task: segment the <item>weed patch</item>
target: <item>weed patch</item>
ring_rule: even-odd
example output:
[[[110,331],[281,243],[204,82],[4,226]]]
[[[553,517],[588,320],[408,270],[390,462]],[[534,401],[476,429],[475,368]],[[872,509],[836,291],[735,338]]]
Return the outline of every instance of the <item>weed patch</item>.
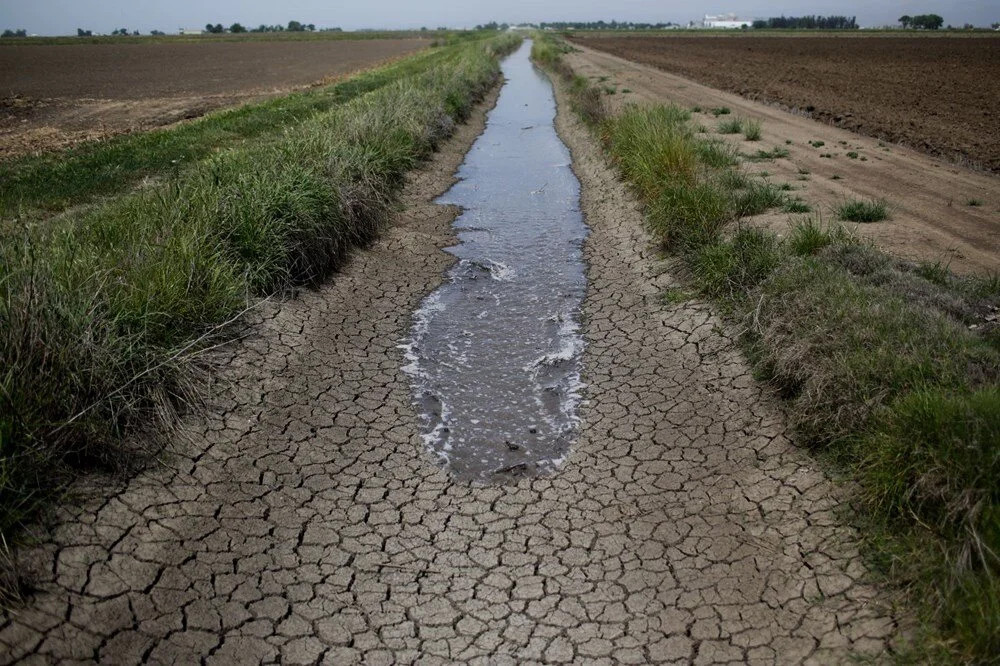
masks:
[[[744,122],[743,120],[737,117],[732,117],[734,118],[724,120],[719,123],[716,130],[721,134],[738,134],[743,132]]]
[[[780,147],[775,147],[770,150],[758,150],[756,153],[748,155],[743,155],[743,157],[749,161],[755,162],[768,161],[772,161],[778,159],[787,158],[790,154],[788,150]]]
[[[889,215],[888,203],[883,200],[855,200],[848,200],[836,207],[836,211],[838,218],[844,221],[849,221],[863,223],[870,223],[882,221],[888,219]]]
[[[809,204],[799,199],[788,199],[785,203],[783,208],[784,212],[796,214],[804,213],[808,213],[812,210]]]
[[[759,141],[762,136],[762,127],[760,121],[752,119],[743,120],[743,125],[742,130],[744,137],[747,141]]]

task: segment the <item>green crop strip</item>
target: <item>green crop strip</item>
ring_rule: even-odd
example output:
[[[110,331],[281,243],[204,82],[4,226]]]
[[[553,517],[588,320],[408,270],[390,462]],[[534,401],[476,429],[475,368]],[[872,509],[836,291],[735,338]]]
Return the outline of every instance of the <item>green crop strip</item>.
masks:
[[[55,211],[126,191],[144,179],[152,177],[169,177],[214,153],[248,140],[257,140],[286,131],[292,126],[374,90],[429,70],[457,57],[454,47],[429,49],[394,63],[359,74],[334,84],[209,114],[196,120],[168,128],[118,136],[106,140],[85,143],[63,151],[19,158],[0,164],[0,217],[37,217],[35,210]]]

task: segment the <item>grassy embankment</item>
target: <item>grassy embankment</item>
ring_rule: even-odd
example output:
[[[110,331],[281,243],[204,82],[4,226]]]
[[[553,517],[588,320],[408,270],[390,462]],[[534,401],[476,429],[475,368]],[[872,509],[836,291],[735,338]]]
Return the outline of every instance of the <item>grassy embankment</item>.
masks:
[[[155,429],[171,424],[178,407],[192,397],[201,352],[234,336],[241,313],[260,298],[295,285],[319,282],[342,262],[350,249],[371,240],[388,219],[406,172],[425,159],[497,80],[499,56],[513,48],[520,38],[509,36],[458,44],[438,59],[422,59],[423,66],[375,90],[267,137],[216,154],[157,185],[139,189],[81,210],[0,232],[0,525],[3,534],[15,529],[81,467],[96,464],[113,468],[121,463],[123,438],[140,428]]]
[[[897,656],[903,661],[994,662],[1000,654],[1000,324],[996,320],[1000,298],[1000,277],[956,277],[941,265],[917,264],[894,259],[854,235],[848,228],[814,218],[797,225],[785,238],[739,221],[748,215],[788,204],[787,196],[774,186],[744,173],[735,151],[694,131],[686,111],[673,106],[626,107],[619,115],[609,115],[598,89],[574,74],[560,57],[567,47],[550,39],[536,41],[533,58],[562,75],[575,109],[599,137],[609,157],[643,203],[650,230],[676,258],[692,284],[740,327],[742,344],[757,373],[779,389],[800,442],[822,453],[859,485],[862,513],[859,519],[880,569],[909,589],[925,621],[917,640]],[[881,201],[858,207],[862,218],[880,219]]]
[[[455,58],[455,49],[440,46],[385,66],[373,69],[328,86],[318,87],[269,100],[209,114],[196,120],[169,128],[118,136],[107,140],[87,143],[64,151],[24,157],[0,163],[0,218],[32,214],[33,209],[56,210],[126,191],[144,179],[173,173],[218,151],[248,140],[288,131],[291,126],[357,97]],[[459,36],[453,36],[452,46],[463,39]]]

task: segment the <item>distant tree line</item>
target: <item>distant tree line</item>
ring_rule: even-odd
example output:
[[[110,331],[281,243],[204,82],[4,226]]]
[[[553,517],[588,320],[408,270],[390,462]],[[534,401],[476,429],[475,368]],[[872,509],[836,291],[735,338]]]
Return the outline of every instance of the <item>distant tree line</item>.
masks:
[[[926,14],[913,16],[905,15],[901,16],[898,20],[904,29],[914,28],[915,29],[921,29],[936,30],[942,27],[944,20],[941,16],[934,14]]]
[[[602,20],[594,22],[555,22],[527,23],[521,24],[532,27],[556,30],[628,30],[661,29],[677,25],[671,22],[656,23],[607,21]],[[494,21],[489,23],[474,26],[476,30],[506,30],[510,26],[506,23],[498,23]],[[447,28],[438,28],[439,31]]]
[[[278,24],[276,25],[268,25],[262,24],[255,28],[248,28],[237,22],[232,24],[228,29],[220,24],[206,24],[206,32],[220,34],[228,31],[235,34],[251,32],[256,33],[285,32],[311,32],[316,30],[315,23],[304,24],[298,21],[293,20],[288,22],[287,26]],[[333,30],[339,31],[339,27]]]
[[[816,29],[839,30],[852,30],[858,28],[855,16],[813,16],[791,17],[780,16],[767,19],[754,20],[751,26],[755,29]]]
[[[628,21],[622,22],[614,21],[606,22],[602,20],[594,22],[544,22],[538,25],[542,28],[550,28],[556,30],[564,30],[568,29],[579,30],[638,30],[661,29],[677,25],[671,22],[648,23],[644,22],[632,22]]]
[[[1,36],[5,38],[14,37],[26,37],[27,33],[25,29],[16,29],[18,30],[5,29]]]

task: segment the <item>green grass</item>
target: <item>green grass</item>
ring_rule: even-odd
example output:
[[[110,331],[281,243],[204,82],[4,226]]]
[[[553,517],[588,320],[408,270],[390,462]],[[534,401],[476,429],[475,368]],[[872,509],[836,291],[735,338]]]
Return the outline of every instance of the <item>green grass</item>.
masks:
[[[84,143],[65,151],[21,158],[0,163],[0,217],[30,216],[33,208],[54,211],[127,191],[146,178],[169,176],[221,150],[249,140],[261,140],[369,92],[428,70],[456,57],[454,49],[434,49],[331,85],[214,113],[174,127],[115,137],[102,141]]]
[[[193,399],[203,351],[233,337],[242,312],[262,297],[302,284],[317,284],[340,265],[352,248],[373,239],[389,218],[406,172],[428,157],[499,76],[498,56],[512,49],[519,39],[510,36],[457,45],[438,64],[383,86],[267,137],[216,153],[172,179],[32,224],[4,227],[0,239],[0,497],[0,530],[9,535],[77,471],[89,466],[119,469],[129,460],[120,444],[130,433],[169,424],[177,410]]]
[[[759,141],[762,136],[762,126],[759,120],[752,119],[744,120],[742,129],[744,137],[747,141]]]
[[[738,134],[743,132],[744,120],[738,117],[735,117],[727,119],[720,122],[717,127],[717,131],[721,134]]]
[[[973,207],[977,207],[982,206],[983,203],[982,200],[971,198],[966,201],[967,206]]]
[[[889,215],[888,203],[883,200],[863,200],[853,199],[844,202],[836,207],[836,214],[840,220],[864,223],[870,223],[882,221],[888,219]]]
[[[727,107],[717,107],[710,110],[711,114],[717,117],[723,115],[729,115],[732,111]]]
[[[770,150],[758,150],[756,153],[748,155],[747,154],[741,155],[747,160],[753,162],[773,161],[777,159],[787,158],[790,154],[788,150],[780,147],[775,147]]]
[[[856,238],[852,236],[842,225],[825,225],[820,218],[811,217],[799,221],[793,226],[786,240],[786,246],[791,254],[797,256],[808,256],[817,254],[821,250],[834,244],[845,245],[856,242]]]
[[[734,193],[735,208],[739,216],[754,216],[765,212],[771,209],[784,206],[787,198],[779,187],[772,184],[760,181],[753,181],[745,188]]]
[[[758,376],[773,384],[785,400],[785,412],[799,444],[810,447],[856,482],[859,516],[871,562],[907,591],[921,622],[911,644],[895,654],[900,661],[927,663],[994,663],[1000,650],[1000,326],[991,320],[1000,307],[1000,276],[958,277],[941,264],[914,263],[892,258],[854,235],[839,222],[828,224],[815,216],[798,221],[785,237],[737,222],[741,217],[772,206],[796,207],[778,187],[748,177],[733,164],[711,165],[698,158],[706,139],[684,128],[688,121],[679,109],[631,106],[594,124],[613,163],[644,203],[647,221],[654,234],[685,263],[692,276],[690,288],[710,298],[740,326],[742,344]],[[836,213],[847,221],[885,219],[889,207],[882,201],[847,201]],[[685,156],[683,169],[657,169],[663,153]]]
[[[800,199],[789,199],[785,201],[783,208],[784,212],[797,214],[804,213],[809,213],[812,209],[810,205]]]
[[[771,232],[752,227],[740,227],[730,238],[705,244],[693,254],[692,269],[699,287],[708,295],[733,301],[743,301],[751,289],[772,273],[782,260],[780,240]]]
[[[695,298],[696,294],[690,291],[674,287],[666,290],[660,294],[660,298],[663,303],[669,305],[676,305],[687,302]]]

